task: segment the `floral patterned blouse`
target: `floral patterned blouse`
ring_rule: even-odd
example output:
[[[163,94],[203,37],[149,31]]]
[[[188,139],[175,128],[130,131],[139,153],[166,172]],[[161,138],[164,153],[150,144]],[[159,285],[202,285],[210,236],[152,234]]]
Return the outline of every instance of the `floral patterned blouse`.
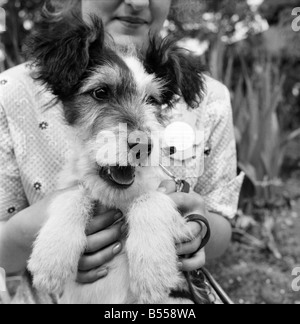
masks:
[[[49,109],[45,108],[53,96],[49,93],[45,92],[43,88],[30,77],[30,65],[23,64],[0,74],[0,221],[7,221],[17,213],[40,200],[46,195],[55,191],[57,177],[63,166],[70,151],[71,145],[66,135],[66,127],[61,116],[61,105]],[[170,167],[171,171],[180,178],[184,178],[190,182],[194,190],[204,198],[208,210],[232,219],[236,213],[240,189],[243,181],[243,173],[237,177],[237,168],[236,149],[229,92],[224,85],[206,76],[207,88],[207,93],[204,100],[199,108],[195,110],[189,110],[183,102],[179,102],[172,116],[172,122],[184,122],[190,125],[200,136],[196,136],[193,145],[193,149],[185,154],[176,154],[173,159],[182,160],[179,167]]]

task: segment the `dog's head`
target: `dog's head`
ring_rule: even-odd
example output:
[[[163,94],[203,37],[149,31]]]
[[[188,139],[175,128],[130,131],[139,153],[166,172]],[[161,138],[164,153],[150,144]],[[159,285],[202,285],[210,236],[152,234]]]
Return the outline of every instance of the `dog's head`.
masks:
[[[156,151],[161,154],[164,148],[156,149],[153,138],[165,125],[165,111],[172,108],[173,99],[181,95],[191,108],[198,106],[202,98],[204,87],[201,63],[185,51],[177,46],[175,41],[168,39],[162,40],[152,39],[146,55],[139,55],[132,47],[126,50],[118,49],[107,42],[101,21],[95,17],[88,26],[82,19],[74,17],[72,19],[50,24],[42,22],[28,43],[29,54],[36,66],[36,78],[44,83],[53,94],[63,103],[65,119],[69,125],[75,128],[83,144],[85,156],[89,164],[86,168],[89,175],[97,176],[98,181],[112,190],[122,191],[131,187],[135,181],[136,169]]]

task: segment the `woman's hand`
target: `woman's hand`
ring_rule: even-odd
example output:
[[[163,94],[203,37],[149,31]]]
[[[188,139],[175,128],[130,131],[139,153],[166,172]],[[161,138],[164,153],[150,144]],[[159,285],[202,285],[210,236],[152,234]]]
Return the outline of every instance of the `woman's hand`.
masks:
[[[201,268],[205,265],[206,261],[206,257],[205,250],[203,249],[199,251],[202,241],[205,235],[205,224],[202,228],[199,223],[193,222],[189,222],[188,225],[192,233],[195,238],[193,241],[185,243],[179,241],[177,247],[178,254],[181,258],[180,262],[179,267],[182,271],[189,272],[197,270]],[[205,215],[206,211],[204,202],[200,195],[193,193],[189,194],[183,193],[176,193],[176,186],[175,182],[170,180],[171,181],[164,181],[160,186],[159,191],[167,194],[173,199],[182,215],[185,216],[196,214]]]
[[[90,223],[87,230],[87,238],[88,242],[86,252],[80,259],[77,280],[79,283],[86,284],[91,284],[107,276],[109,271],[106,265],[109,262],[122,251],[121,237],[125,229],[124,224],[121,220],[123,216],[121,212],[116,210],[112,210],[108,211],[103,208],[99,207],[95,216]],[[116,221],[120,221],[116,225]]]
[[[112,210],[108,211],[100,207],[96,215],[90,223],[87,230],[88,244],[85,254],[80,258],[77,282],[84,284],[88,284],[93,283],[107,276],[109,269],[105,266],[109,262],[122,251],[121,237],[126,228],[125,223],[121,221],[115,224],[116,221],[121,220],[123,216],[120,211]],[[203,230],[198,223],[190,222],[188,225],[195,238],[193,241],[185,243],[179,242],[177,246],[178,255],[182,257],[179,266],[184,271],[193,271],[199,269],[205,265],[206,258],[204,250],[198,251],[202,241],[203,235]],[[180,193],[175,193],[176,190],[174,181],[164,181],[159,190],[164,192],[169,195],[174,200],[182,214],[187,215],[197,213],[203,214],[204,203],[199,195],[193,194],[188,195]],[[188,255],[193,255],[193,257],[185,257]]]

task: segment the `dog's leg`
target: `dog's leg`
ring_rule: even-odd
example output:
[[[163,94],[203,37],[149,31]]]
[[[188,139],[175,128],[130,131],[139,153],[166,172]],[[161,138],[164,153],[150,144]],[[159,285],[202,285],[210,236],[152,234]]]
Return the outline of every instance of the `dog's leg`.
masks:
[[[91,199],[87,197],[83,188],[76,188],[78,189],[62,194],[54,200],[49,211],[49,219],[46,224],[42,229],[34,245],[34,249],[28,264],[28,270],[32,273],[34,281],[34,286],[38,289],[50,293],[61,293],[68,279],[75,279],[76,276],[79,259],[86,246],[86,239],[85,230],[92,213],[93,205]]]
[[[157,192],[153,192],[143,196],[135,201],[128,214],[129,232],[126,247],[129,263],[129,268],[131,280],[131,289],[133,293],[138,299],[139,303],[152,304],[164,303],[169,297],[170,291],[181,286],[184,280],[178,269],[178,259],[176,249],[176,243],[185,239],[191,239],[192,235],[188,230],[187,224],[184,218],[179,214],[173,201],[167,195]]]

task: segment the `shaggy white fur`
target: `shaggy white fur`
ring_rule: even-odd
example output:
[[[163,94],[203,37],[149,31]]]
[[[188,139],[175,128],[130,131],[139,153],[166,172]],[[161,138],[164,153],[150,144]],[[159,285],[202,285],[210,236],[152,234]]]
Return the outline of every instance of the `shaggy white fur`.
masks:
[[[188,232],[185,219],[177,211],[173,201],[166,195],[156,191],[159,185],[165,176],[159,168],[149,168],[137,169],[135,184],[127,190],[120,191],[109,186],[103,181],[99,181],[99,175],[90,173],[85,176],[85,182],[72,191],[64,194],[55,199],[49,211],[50,216],[49,220],[41,231],[35,244],[33,252],[29,262],[29,269],[33,274],[35,287],[49,293],[63,293],[60,303],[77,304],[85,304],[164,303],[171,303],[169,296],[171,289],[184,288],[186,284],[182,275],[177,268],[178,260],[175,247],[175,242],[193,238],[192,234]],[[107,206],[117,208],[123,211],[126,215],[129,230],[127,239],[124,243],[123,253],[115,258],[108,266],[110,270],[108,277],[92,285],[79,285],[75,281],[79,259],[85,248],[86,244],[85,230],[93,211],[93,202],[98,199]],[[73,167],[67,166],[61,177],[68,186],[78,183],[73,172],[80,167],[82,172],[86,155],[84,150],[80,150],[82,154],[72,161]]]

